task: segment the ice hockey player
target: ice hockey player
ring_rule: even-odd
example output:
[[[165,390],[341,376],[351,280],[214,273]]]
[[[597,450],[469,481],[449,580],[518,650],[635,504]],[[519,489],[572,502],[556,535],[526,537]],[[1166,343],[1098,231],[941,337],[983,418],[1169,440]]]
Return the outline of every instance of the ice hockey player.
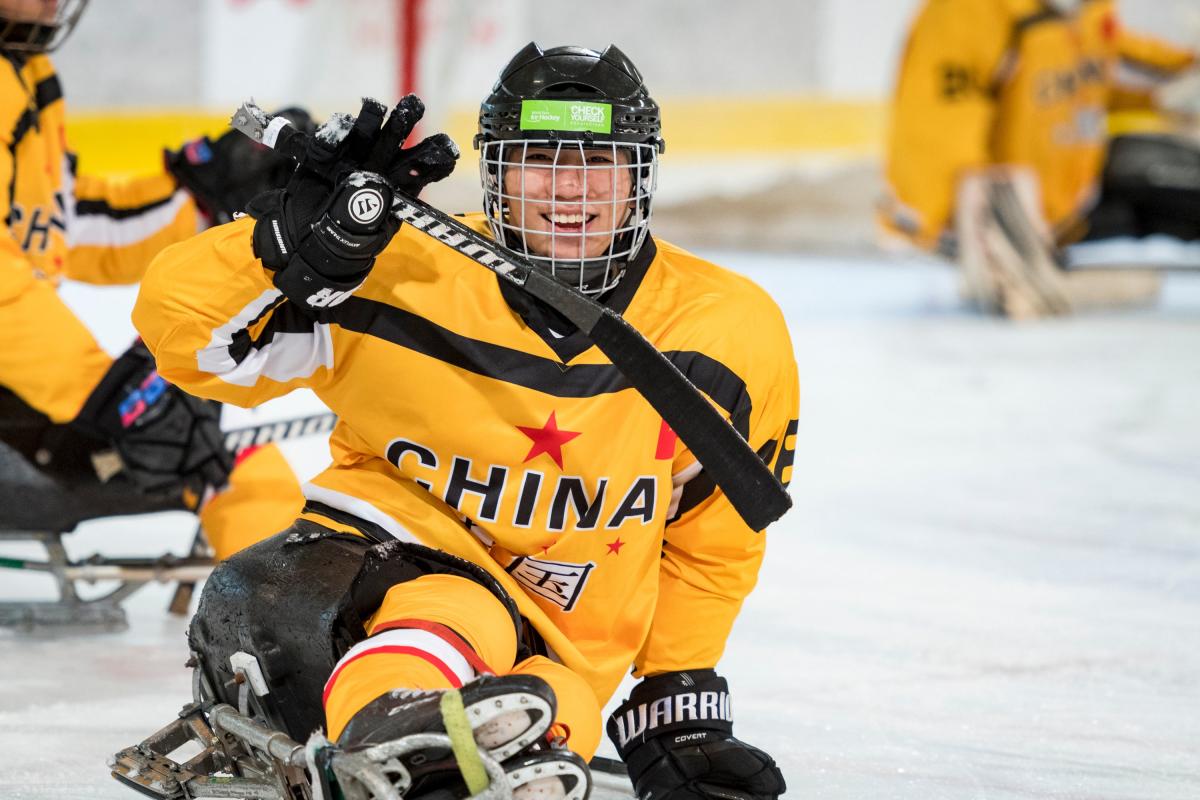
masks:
[[[987,243],[988,206],[998,182],[1017,186],[1013,194],[1040,240],[1058,246],[1125,239],[1137,243],[1156,233],[1184,240],[1200,239],[1200,181],[1186,179],[1200,173],[1200,153],[1195,145],[1172,137],[1126,137],[1110,142],[1106,122],[1109,111],[1153,106],[1156,86],[1196,65],[1196,54],[1129,31],[1120,23],[1112,0],[962,0],[924,3],[913,24],[900,66],[887,161],[888,196],[882,209],[883,225],[922,246],[955,255],[963,267],[965,296],[987,309],[1021,317],[1150,300],[1157,295],[1158,277],[1152,273],[1065,272],[1046,259],[1024,271],[1017,262],[1030,261],[1030,252],[1014,252],[1015,262]]]
[[[440,242],[384,213],[395,191],[411,195],[451,172],[458,149],[441,134],[401,150],[424,105],[409,95],[392,110],[367,100],[356,118],[336,117],[318,131],[290,185],[252,201],[249,218],[212,230],[158,257],[144,280],[133,318],[166,378],[196,395],[249,406],[310,386],[340,417],[331,440],[333,464],[306,487],[307,507],[291,531],[247,549],[218,568],[206,589],[190,635],[216,686],[232,687],[229,656],[250,647],[267,675],[281,728],[302,740],[319,724],[337,746],[351,749],[438,724],[435,698],[461,685],[464,703],[490,701],[518,710],[475,738],[501,755],[514,783],[526,785],[534,763],[567,776],[529,787],[576,799],[587,791],[579,759],[592,757],[601,737],[601,709],[631,667],[641,680],[607,725],[642,798],[776,798],[786,787],[772,757],[734,737],[729,687],[714,669],[764,555],[764,535],[749,528],[663,420],[583,335],[560,316]],[[481,106],[478,135],[484,211],[463,218],[569,284],[623,314],[700,387],[783,481],[790,479],[798,400],[796,365],[782,313],[755,284],[648,234],[662,140],[659,109],[632,62],[618,49],[541,48],[531,43],[513,57]],[[554,714],[519,711],[553,704]],[[544,748],[547,732],[561,747]]]
[[[302,503],[296,479],[276,448],[262,448],[241,462],[228,483],[232,460],[224,449],[215,405],[194,399],[161,380],[147,350],[138,344],[114,361],[55,292],[60,278],[99,284],[136,283],[156,252],[197,232],[200,214],[187,187],[199,187],[212,216],[225,214],[245,196],[279,184],[290,171],[280,157],[233,133],[214,143],[202,138],[166,158],[170,172],[129,180],[98,179],[80,172],[66,141],[63,93],[48,52],[63,41],[83,13],[87,0],[0,0],[0,103],[1,171],[8,189],[0,200],[6,230],[0,238],[0,327],[5,333],[0,353],[0,441],[6,473],[0,477],[0,527],[41,530],[91,517],[168,508],[196,508],[209,492],[229,486],[205,504],[200,517],[219,556],[288,526]],[[53,479],[35,488],[12,477],[17,464]],[[226,177],[234,167],[242,169],[237,183]]]

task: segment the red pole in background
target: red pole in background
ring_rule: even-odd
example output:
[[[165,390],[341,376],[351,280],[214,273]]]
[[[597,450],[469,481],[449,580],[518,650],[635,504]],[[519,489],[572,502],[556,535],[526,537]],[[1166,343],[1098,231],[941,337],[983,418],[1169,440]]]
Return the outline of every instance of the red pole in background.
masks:
[[[422,42],[421,20],[424,0],[396,0],[395,25],[395,41],[397,69],[396,82],[396,99],[410,93],[419,94],[419,65]],[[419,123],[408,141],[420,141]]]
[[[421,41],[421,19],[424,0],[397,0],[396,29],[395,43],[397,52],[397,87],[399,96],[418,92],[419,64]]]

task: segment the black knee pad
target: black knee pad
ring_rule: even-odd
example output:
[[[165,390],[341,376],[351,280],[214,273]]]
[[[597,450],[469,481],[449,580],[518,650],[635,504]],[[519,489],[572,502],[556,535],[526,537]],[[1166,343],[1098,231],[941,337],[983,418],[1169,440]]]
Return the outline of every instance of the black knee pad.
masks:
[[[289,530],[249,547],[217,566],[206,583],[189,630],[189,644],[218,699],[237,707],[239,690],[229,658],[239,651],[255,656],[269,692],[257,700],[267,715],[265,722],[302,742],[324,723],[322,696],[324,685],[339,659],[356,643],[365,637],[364,622],[375,612],[390,587],[428,574],[450,574],[471,579],[486,587],[507,607],[520,640],[522,623],[513,601],[495,579],[477,565],[434,549],[395,540],[377,544],[362,537],[336,532],[310,521],[299,520]]]

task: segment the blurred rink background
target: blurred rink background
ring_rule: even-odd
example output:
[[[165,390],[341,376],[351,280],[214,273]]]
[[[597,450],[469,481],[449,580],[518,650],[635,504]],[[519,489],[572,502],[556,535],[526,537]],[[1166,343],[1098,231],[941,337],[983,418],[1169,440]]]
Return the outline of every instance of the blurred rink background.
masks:
[[[619,45],[639,66],[663,108],[665,140],[654,233],[753,277],[773,293],[788,317],[801,375],[803,398],[792,485],[796,508],[771,530],[768,558],[720,666],[732,683],[740,736],[777,756],[794,798],[1080,798],[1200,798],[1200,279],[1170,275],[1156,307],[1022,324],[981,316],[958,300],[953,268],[928,256],[885,254],[876,247],[872,207],[882,188],[880,159],[895,65],[916,0],[611,0],[589,3],[518,0],[93,0],[74,36],[56,57],[69,106],[69,135],[85,171],[129,173],[156,169],[160,151],[200,132],[220,133],[234,107],[251,95],[266,107],[302,104],[319,116],[357,109],[362,94],[390,100],[415,89],[430,107],[427,130],[448,130],[464,153],[458,172],[425,196],[449,212],[478,208],[478,175],[471,145],[478,103],[509,56],[526,43]],[[169,590],[155,588],[132,599],[130,632],[115,636],[30,640],[0,635],[0,799],[127,797],[102,767],[105,756],[161,727],[186,698],[184,623],[163,613]],[[94,523],[69,542],[77,555],[186,547],[190,520],[169,516]],[[63,293],[114,352],[128,344],[133,289],[69,286]],[[1119,4],[1127,25],[1200,46],[1200,9],[1193,0],[1128,0]],[[300,393],[258,411],[226,410],[227,423],[286,417],[318,402]],[[287,447],[302,478],[322,468],[323,446],[310,442]],[[0,595],[30,591],[30,585],[0,574]]]

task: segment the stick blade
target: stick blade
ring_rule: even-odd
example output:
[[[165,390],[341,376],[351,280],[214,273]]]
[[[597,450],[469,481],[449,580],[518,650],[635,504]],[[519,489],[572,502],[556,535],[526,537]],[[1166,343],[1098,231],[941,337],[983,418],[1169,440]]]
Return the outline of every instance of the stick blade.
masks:
[[[618,366],[629,381],[652,405],[697,458],[751,530],[761,531],[788,511],[793,503],[787,490],[729,422],[725,420],[678,368],[617,314],[607,311],[588,334],[598,347]]]

